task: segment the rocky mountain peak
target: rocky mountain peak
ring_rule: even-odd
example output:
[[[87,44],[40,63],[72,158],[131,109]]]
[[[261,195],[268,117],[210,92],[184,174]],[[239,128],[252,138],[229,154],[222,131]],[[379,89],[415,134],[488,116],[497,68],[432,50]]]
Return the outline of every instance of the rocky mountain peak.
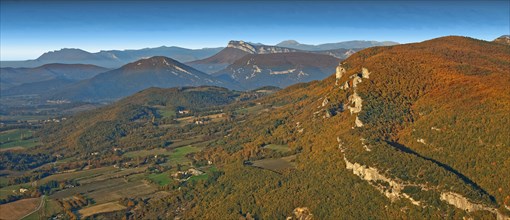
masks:
[[[232,48],[234,48],[242,50],[251,54],[256,54],[257,52],[256,48],[252,45],[248,43],[241,40],[242,41],[233,41],[233,40],[228,43],[227,47]]]
[[[128,68],[133,68],[131,67],[140,68],[166,68],[176,66],[178,66],[180,63],[170,58],[162,56],[155,56],[153,57],[147,58],[139,60],[129,64],[125,66]]]
[[[294,40],[287,40],[283,41],[277,44],[277,46],[281,46],[283,47],[291,45],[300,45],[300,43]]]
[[[72,48],[63,48],[63,49],[47,52],[41,55],[37,60],[59,60],[60,57],[64,56],[69,58],[70,59],[92,59],[94,58],[92,54],[86,51],[80,49]]]

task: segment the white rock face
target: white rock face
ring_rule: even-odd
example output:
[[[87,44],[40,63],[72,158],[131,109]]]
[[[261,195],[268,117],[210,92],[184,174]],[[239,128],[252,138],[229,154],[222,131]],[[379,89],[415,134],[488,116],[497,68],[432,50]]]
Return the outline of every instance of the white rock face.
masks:
[[[343,153],[345,150],[344,146],[344,142],[339,138],[341,137],[337,137],[338,147],[341,151]]]
[[[329,102],[329,100],[326,96],[326,99],[325,97],[322,103],[322,107],[326,106]]]
[[[362,108],[362,101],[363,101],[359,95],[355,92],[354,94],[349,97],[349,100],[351,104],[354,104],[354,106],[349,106],[348,109],[349,109],[351,114],[357,113],[361,112]]]
[[[254,74],[255,73],[261,73],[262,71],[257,65],[253,65]]]
[[[239,49],[251,54],[262,54],[281,53],[294,52],[298,50],[293,49],[285,48],[270,46],[261,45],[259,46],[255,46],[243,41],[230,41],[227,46],[229,48],[234,48]]]
[[[306,207],[298,207],[293,210],[293,215],[295,216],[289,216],[285,219],[288,220],[311,220],[313,219],[313,215],[310,210]]]
[[[363,123],[358,117],[357,115],[355,121],[355,126],[358,127],[363,127]]]
[[[360,78],[360,77],[356,75],[353,80],[353,88],[356,88],[358,84],[362,82],[362,78]]]
[[[282,53],[295,52],[296,50],[285,48],[276,47],[268,46],[260,46],[260,47],[256,49],[256,53],[259,54],[265,54],[278,53]]]
[[[341,64],[338,67],[337,65],[336,72],[336,78],[337,80],[341,78],[346,72],[345,68],[343,68]]]
[[[349,84],[347,80],[346,82],[343,83],[341,87],[340,85],[340,89],[345,90],[347,90],[349,88]]]
[[[369,183],[392,201],[401,198],[408,199],[413,204],[418,206],[422,205],[422,201],[417,201],[405,193],[402,192],[405,186],[419,186],[414,184],[407,183],[389,178],[380,173],[376,168],[366,166],[356,163],[352,163],[344,157],[344,160],[346,164],[346,169],[352,170],[353,173]],[[473,203],[463,196],[453,192],[443,192],[439,195],[441,200],[455,207],[468,212],[482,211],[482,210],[491,212],[497,215],[497,220],[509,220],[510,218],[496,209],[482,204]],[[374,183],[378,181],[386,182],[389,187],[383,187]],[[433,190],[422,187],[424,186],[420,186],[424,190]]]
[[[341,63],[337,66],[335,75],[336,77],[335,85],[338,85],[339,83],[339,81],[346,72],[345,68],[343,68]]]
[[[459,194],[451,192],[444,192],[440,194],[440,199],[457,208],[470,212],[485,210],[493,213],[496,214],[498,220],[509,220],[510,218],[509,216],[507,216],[500,212],[495,208],[488,207],[482,204],[473,203],[463,196]]]
[[[230,41],[227,47],[232,48],[234,48],[242,50],[251,54],[255,54],[256,52],[256,48],[251,45],[242,41]]]
[[[362,78],[364,78],[368,79],[370,74],[370,73],[367,68],[362,67]]]
[[[296,71],[296,69],[288,69],[290,70],[278,71],[274,71],[270,70],[270,75],[276,75],[287,74],[292,73]]]
[[[403,197],[401,191],[404,187],[397,182],[380,174],[378,170],[375,168],[368,167],[357,163],[350,163],[344,156],[344,160],[346,164],[346,169],[352,170],[353,174],[357,175],[359,177],[378,189],[382,193],[392,201],[394,201],[399,198]],[[373,185],[375,184],[371,183],[376,181],[381,181],[386,183],[389,185],[389,189],[384,188],[377,185]]]

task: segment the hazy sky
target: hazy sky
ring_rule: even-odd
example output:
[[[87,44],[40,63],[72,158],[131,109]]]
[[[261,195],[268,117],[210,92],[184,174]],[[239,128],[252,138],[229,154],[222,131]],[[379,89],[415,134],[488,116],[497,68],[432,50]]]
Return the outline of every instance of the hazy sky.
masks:
[[[242,40],[267,44],[274,44],[290,39],[309,44],[314,44],[352,40],[396,41],[401,43],[414,42],[447,35],[463,35],[486,40],[490,40],[510,32],[510,4],[508,0],[500,1],[453,1],[447,2],[431,1],[313,1],[278,1],[226,1],[220,2],[200,1],[196,2],[154,1],[90,1],[27,1],[17,2],[2,1],[0,9],[0,60],[35,59],[44,52],[64,48],[79,48],[92,52],[114,49],[133,49],[162,46],[178,46],[190,48],[217,47],[225,46],[229,40]]]

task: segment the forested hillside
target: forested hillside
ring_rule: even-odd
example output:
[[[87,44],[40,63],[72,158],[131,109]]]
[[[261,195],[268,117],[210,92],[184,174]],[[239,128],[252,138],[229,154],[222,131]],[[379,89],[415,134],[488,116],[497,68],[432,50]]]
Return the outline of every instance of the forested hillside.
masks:
[[[237,197],[237,193],[198,199],[200,205],[194,206],[194,216],[228,215],[232,209],[260,217],[282,217],[271,213],[289,214],[295,207],[306,206],[319,218],[349,216],[355,218],[410,216],[418,217],[424,215],[434,218],[469,216],[508,216],[508,211],[503,204],[510,191],[507,172],[510,168],[509,134],[510,108],[510,47],[464,37],[444,37],[416,44],[370,48],[357,53],[345,61],[337,70],[337,74],[321,82],[293,86],[265,99],[269,103],[284,107],[244,123],[251,126],[238,126],[227,140],[221,140],[222,150],[211,149],[203,157],[214,158],[215,153],[225,151],[241,160],[256,159],[266,156],[264,145],[268,143],[286,144],[296,152],[301,152],[296,159],[296,169],[285,174],[276,187],[264,182],[266,178],[259,176],[253,177],[243,185],[229,180],[237,175],[247,176],[234,168],[221,177],[216,187],[235,192],[241,188],[253,187],[266,193],[243,199]],[[360,207],[380,207],[365,204],[376,200],[378,194],[389,199],[379,204],[393,207],[382,210],[370,210],[381,215],[359,210]],[[367,181],[373,188],[364,192],[374,196],[361,202],[356,202],[362,195],[353,190]],[[217,204],[215,214],[207,212],[207,204]],[[344,183],[354,175],[360,176],[355,183]],[[215,196],[218,189],[213,186],[206,191]],[[353,207],[344,211],[337,207],[346,207],[346,202]],[[273,206],[260,201],[282,202]],[[271,173],[256,172],[263,177]],[[453,206],[469,211],[454,210]],[[269,206],[279,210],[267,211]]]

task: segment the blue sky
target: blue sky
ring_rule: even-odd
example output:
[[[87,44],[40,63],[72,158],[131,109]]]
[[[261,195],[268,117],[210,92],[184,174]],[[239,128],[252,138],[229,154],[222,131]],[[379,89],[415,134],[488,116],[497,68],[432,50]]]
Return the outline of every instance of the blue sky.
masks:
[[[64,48],[79,48],[92,52],[114,49],[133,49],[162,46],[179,46],[189,48],[218,47],[225,46],[229,40],[242,40],[267,44],[274,44],[290,39],[309,44],[329,43],[350,40],[362,40],[395,41],[403,43],[420,41],[447,35],[460,35],[489,40],[510,32],[510,5],[509,1],[377,1],[254,1],[224,1],[220,2],[206,1],[185,2],[167,1],[87,1],[20,1],[2,1],[0,9],[0,60],[35,59],[44,52]]]

